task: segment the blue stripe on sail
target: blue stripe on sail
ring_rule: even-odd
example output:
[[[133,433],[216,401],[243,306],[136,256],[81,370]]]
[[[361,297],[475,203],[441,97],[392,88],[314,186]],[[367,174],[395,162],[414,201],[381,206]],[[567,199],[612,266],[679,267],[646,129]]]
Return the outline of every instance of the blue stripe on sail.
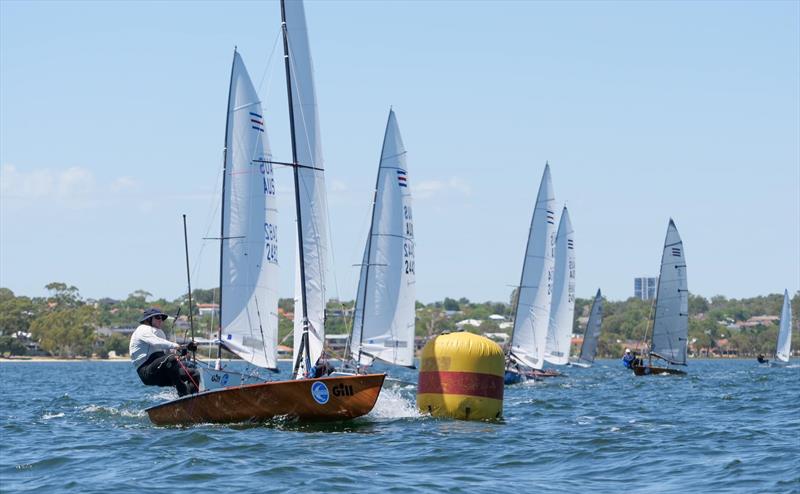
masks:
[[[260,119],[264,119],[263,118],[262,116],[258,114],[253,112],[249,112],[250,115],[256,117]]]
[[[261,128],[256,126],[252,126],[253,129],[258,130],[261,132],[264,132],[264,129]]]
[[[402,187],[407,187],[407,184],[403,183],[399,183],[399,186]]]

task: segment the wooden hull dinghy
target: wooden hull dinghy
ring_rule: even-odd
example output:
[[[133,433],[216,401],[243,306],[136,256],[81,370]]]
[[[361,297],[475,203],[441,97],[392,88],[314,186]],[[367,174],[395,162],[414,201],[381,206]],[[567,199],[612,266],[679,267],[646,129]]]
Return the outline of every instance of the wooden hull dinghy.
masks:
[[[308,421],[332,421],[352,419],[369,413],[375,405],[385,378],[385,374],[362,375],[266,382],[212,390],[184,397],[145,409],[150,419],[155,425],[188,425],[206,423],[262,422],[279,417]]]

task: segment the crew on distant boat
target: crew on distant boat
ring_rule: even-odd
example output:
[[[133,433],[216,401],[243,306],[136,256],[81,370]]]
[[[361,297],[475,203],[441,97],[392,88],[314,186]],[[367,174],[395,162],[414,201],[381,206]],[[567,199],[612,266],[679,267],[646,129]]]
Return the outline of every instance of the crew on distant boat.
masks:
[[[131,336],[129,349],[132,363],[136,368],[141,381],[146,385],[163,386],[174,386],[180,396],[197,392],[200,379],[200,374],[190,362],[182,362],[178,356],[186,356],[187,350],[193,352],[198,349],[194,341],[183,347],[168,340],[161,327],[167,315],[157,308],[150,308],[144,311],[139,325]]]
[[[765,358],[764,354],[759,354],[757,357],[757,361],[761,364],[765,364],[769,362],[769,360]]]
[[[636,359],[636,354],[632,353],[630,349],[625,349],[625,353],[623,359],[623,365],[627,368],[632,369],[634,363]]]

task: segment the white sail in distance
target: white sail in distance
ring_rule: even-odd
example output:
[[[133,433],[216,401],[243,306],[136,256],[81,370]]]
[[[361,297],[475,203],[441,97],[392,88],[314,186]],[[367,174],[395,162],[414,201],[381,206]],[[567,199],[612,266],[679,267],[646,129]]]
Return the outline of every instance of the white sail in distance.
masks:
[[[278,279],[277,216],[274,175],[268,141],[264,126],[264,116],[259,99],[240,55],[235,51],[231,75],[226,134],[225,173],[222,208],[220,285],[221,289],[221,336],[222,344],[248,362],[261,367],[276,368]]]
[[[589,317],[586,328],[579,358],[582,361],[592,363],[595,359],[602,322],[602,298],[601,291],[599,288],[591,308]]]
[[[520,283],[517,292],[517,302],[510,346],[511,358],[533,369],[543,368],[546,338],[548,329],[553,277],[555,236],[555,200],[550,173],[549,164],[546,164],[538,192],[530,227]]]
[[[575,295],[575,266],[574,233],[567,208],[564,207],[561,216],[556,236],[553,289],[550,312],[550,316],[545,351],[545,361],[557,365],[564,365],[568,363],[571,345],[571,338],[573,326]]]
[[[406,152],[394,112],[390,110],[381,155],[375,192],[371,225],[364,251],[354,312],[353,331],[351,337],[351,352],[353,359],[364,365],[370,365],[375,358],[395,365],[412,366],[414,357],[415,313],[415,247],[410,187],[406,162]]]
[[[663,248],[660,274],[657,291],[657,297],[653,327],[653,337],[650,352],[674,364],[686,364],[688,328],[688,290],[685,255],[682,241],[674,222],[670,219]]]
[[[792,320],[790,300],[788,293],[788,290],[785,290],[779,328],[777,348],[776,351],[776,359],[785,362],[789,362],[791,347],[791,318]]]
[[[294,331],[294,353],[296,359],[301,347],[304,332],[303,305],[308,322],[308,360],[312,367],[322,354],[325,336],[324,326],[326,301],[325,284],[328,259],[327,204],[316,98],[312,63],[303,4],[300,0],[281,2],[284,9],[286,42],[288,49],[288,79],[290,83],[293,142],[293,154],[297,164],[296,183],[299,229],[302,233],[302,245],[298,246],[302,253],[304,278],[296,283]],[[298,376],[306,375],[305,359],[301,359]]]

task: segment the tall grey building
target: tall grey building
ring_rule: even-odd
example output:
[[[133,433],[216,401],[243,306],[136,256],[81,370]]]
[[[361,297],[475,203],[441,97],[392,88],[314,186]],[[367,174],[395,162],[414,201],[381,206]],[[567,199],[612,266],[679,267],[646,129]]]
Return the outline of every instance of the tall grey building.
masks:
[[[642,300],[650,300],[656,297],[658,277],[638,277],[634,279],[634,296]]]

